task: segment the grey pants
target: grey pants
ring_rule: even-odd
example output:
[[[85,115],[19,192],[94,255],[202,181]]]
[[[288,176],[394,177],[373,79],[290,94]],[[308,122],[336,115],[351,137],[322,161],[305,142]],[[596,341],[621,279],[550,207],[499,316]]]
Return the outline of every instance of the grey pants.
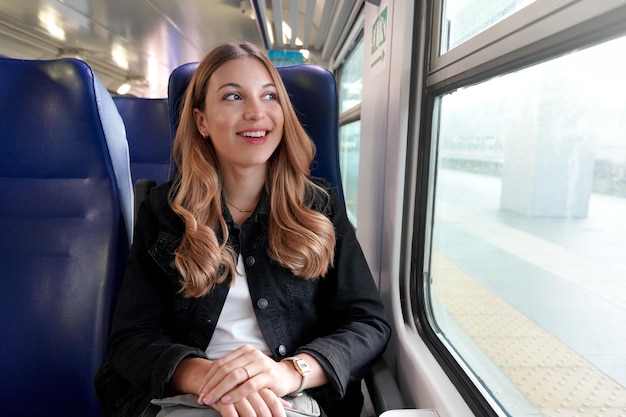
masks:
[[[152,404],[160,408],[155,417],[220,417],[219,412],[207,406],[201,405],[197,403],[198,396],[194,394],[186,394],[160,399],[152,400]],[[285,400],[292,404],[292,408],[285,408],[286,417],[318,417],[322,414],[318,403],[310,396],[305,393],[303,395],[295,397],[284,397]]]

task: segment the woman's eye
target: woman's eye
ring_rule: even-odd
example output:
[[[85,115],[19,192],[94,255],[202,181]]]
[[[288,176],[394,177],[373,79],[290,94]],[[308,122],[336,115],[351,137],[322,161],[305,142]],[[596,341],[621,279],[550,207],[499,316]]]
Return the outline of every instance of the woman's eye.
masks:
[[[230,93],[224,96],[224,100],[228,100],[232,101],[241,99],[241,97],[239,94],[235,93]]]
[[[276,100],[277,98],[277,94],[272,92],[264,94],[264,98],[267,100]]]

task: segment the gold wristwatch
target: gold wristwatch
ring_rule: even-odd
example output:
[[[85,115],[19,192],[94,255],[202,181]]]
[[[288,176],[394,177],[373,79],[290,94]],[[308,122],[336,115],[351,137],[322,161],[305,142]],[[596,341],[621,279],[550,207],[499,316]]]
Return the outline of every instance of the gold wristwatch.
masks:
[[[311,374],[311,370],[308,364],[303,359],[296,357],[289,357],[284,359],[284,360],[293,362],[294,367],[301,376],[302,376],[302,380],[300,385],[298,389],[294,392],[288,395],[291,396],[296,396],[301,395],[303,390],[306,388]]]

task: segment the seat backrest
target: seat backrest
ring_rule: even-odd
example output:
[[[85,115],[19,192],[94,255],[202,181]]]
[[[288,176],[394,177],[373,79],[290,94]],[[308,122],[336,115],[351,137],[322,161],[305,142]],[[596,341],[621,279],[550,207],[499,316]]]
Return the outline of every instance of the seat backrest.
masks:
[[[311,166],[311,175],[325,178],[332,186],[341,202],[345,204],[339,162],[339,135],[338,120],[339,114],[337,89],[335,77],[331,72],[319,66],[307,64],[279,67],[278,71],[283,81],[301,123],[316,145],[316,154]],[[173,71],[169,79],[168,96],[171,133],[173,137],[178,127],[180,111],[184,100],[184,94],[198,63],[194,62],[182,65]]]
[[[126,127],[126,134],[130,153],[131,173],[133,183],[142,178],[153,179],[158,185],[171,179],[175,171],[172,156],[172,143],[169,128],[169,121],[168,104],[166,98],[158,99],[123,96],[115,96],[113,99]]]
[[[0,400],[3,415],[22,416],[100,416],[101,412],[93,386],[93,379],[104,358],[115,296],[128,252],[132,222],[132,191],[128,152],[123,123],[108,92],[85,63],[75,59],[32,61],[0,58],[0,237]]]

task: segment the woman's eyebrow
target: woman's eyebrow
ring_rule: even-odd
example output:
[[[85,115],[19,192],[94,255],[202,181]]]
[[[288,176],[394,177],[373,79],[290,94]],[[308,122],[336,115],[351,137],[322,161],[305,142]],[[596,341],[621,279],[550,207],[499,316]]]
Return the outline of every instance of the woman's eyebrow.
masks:
[[[219,87],[216,91],[219,91],[225,88],[233,87],[234,88],[241,88],[241,85],[237,84],[238,83],[229,82]]]
[[[226,83],[218,88],[217,91],[219,91],[225,88],[229,88],[230,87],[239,89],[243,87],[239,84],[234,82],[228,82],[230,83]],[[272,82],[270,82],[263,85],[262,84],[262,88],[266,88],[273,87],[275,88],[275,84]]]

